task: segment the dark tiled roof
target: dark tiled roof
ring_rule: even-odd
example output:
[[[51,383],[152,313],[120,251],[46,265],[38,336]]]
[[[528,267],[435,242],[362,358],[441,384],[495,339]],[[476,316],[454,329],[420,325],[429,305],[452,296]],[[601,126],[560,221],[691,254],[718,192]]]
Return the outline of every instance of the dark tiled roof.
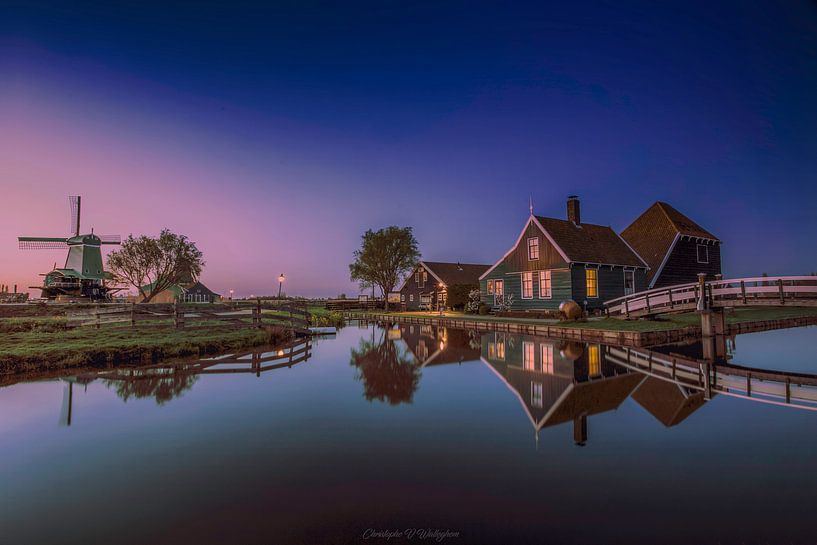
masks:
[[[620,234],[639,254],[648,264],[651,269],[648,273],[648,281],[653,278],[670,248],[677,234],[718,240],[716,237],[668,204],[657,201]]]
[[[435,262],[423,261],[423,264],[446,284],[446,286],[451,286],[459,284],[471,284],[475,285],[479,284],[479,278],[484,272],[490,268],[490,265]]]
[[[574,262],[645,267],[644,263],[634,251],[609,227],[585,223],[577,225],[570,221],[552,218],[536,216],[537,220],[553,239],[558,246],[566,253],[569,260]]]
[[[543,425],[548,426],[563,423],[582,415],[592,415],[614,410],[628,397],[644,378],[640,373],[629,373],[621,375],[587,382],[577,383],[571,392],[559,405]]]

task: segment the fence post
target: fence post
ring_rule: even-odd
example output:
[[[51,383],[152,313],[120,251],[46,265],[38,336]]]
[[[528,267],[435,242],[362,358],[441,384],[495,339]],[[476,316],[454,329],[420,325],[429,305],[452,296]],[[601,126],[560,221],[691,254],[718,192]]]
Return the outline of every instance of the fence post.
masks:
[[[647,311],[649,314],[651,311],[651,309],[649,297],[649,293],[648,293],[646,294],[645,295],[645,299]]]
[[[625,314],[627,319],[631,318],[630,317],[628,301],[629,300],[625,298],[624,302],[625,308]]]
[[[674,305],[672,291],[671,287],[669,290],[668,288],[668,296],[670,309],[673,309]]]
[[[740,285],[741,289],[741,293],[743,304],[746,305],[746,291],[745,282],[741,279]]]
[[[98,305],[94,310],[95,317],[96,323],[95,325],[96,329],[100,329],[101,326],[100,319],[101,321]]]
[[[254,316],[253,323],[256,327],[260,328],[262,324],[261,323],[261,303],[260,298],[256,300],[256,306],[254,310]]]
[[[135,329],[135,302],[131,302],[131,312],[130,316],[131,320],[131,327]]]
[[[178,300],[174,300],[174,316],[175,328],[179,329],[184,327],[183,314],[180,310],[180,308]]]
[[[778,279],[777,283],[778,283],[780,302],[781,304],[785,304],[785,296],[784,292],[783,281],[782,279]]]

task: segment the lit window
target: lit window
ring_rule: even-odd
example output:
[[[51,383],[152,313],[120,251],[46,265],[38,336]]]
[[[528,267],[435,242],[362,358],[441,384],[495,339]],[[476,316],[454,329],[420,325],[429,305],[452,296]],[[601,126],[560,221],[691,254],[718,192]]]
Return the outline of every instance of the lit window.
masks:
[[[533,272],[523,272],[522,275],[522,299],[529,299],[533,297]]]
[[[697,259],[698,263],[702,263],[707,264],[709,263],[708,246],[707,245],[697,244]]]
[[[494,285],[494,291],[495,295],[500,296],[504,295],[504,280],[495,280]]]
[[[531,342],[523,342],[523,368],[526,370],[535,370],[535,343]]]
[[[548,343],[542,343],[540,346],[542,365],[542,369],[541,369],[543,373],[552,374],[554,373],[554,354],[553,345]]]
[[[415,281],[419,286],[420,282],[420,272],[418,271],[416,272],[415,273]]]
[[[413,302],[414,300],[414,294],[410,294],[409,297],[410,302]]]
[[[496,340],[496,357],[501,360],[505,360],[505,337],[503,333],[501,336],[497,333]]]
[[[494,281],[492,280],[488,280],[487,283],[487,294],[491,295],[492,294],[494,293]]]
[[[540,271],[539,278],[540,298],[551,298],[552,296],[551,271],[547,270],[545,271]]]
[[[531,382],[531,403],[533,407],[539,408],[543,408],[543,384],[539,383]]]
[[[488,345],[488,358],[491,359],[495,359],[496,357],[496,343],[493,343],[489,342]]]
[[[539,238],[537,237],[527,239],[528,251],[528,256],[529,260],[539,260]]]
[[[600,345],[588,345],[588,376],[593,377],[601,375],[600,350]]]
[[[598,271],[595,269],[586,269],[586,291],[587,297],[598,297],[598,276],[597,278]]]
[[[401,302],[405,302],[406,301],[406,297],[405,294],[401,294]]]

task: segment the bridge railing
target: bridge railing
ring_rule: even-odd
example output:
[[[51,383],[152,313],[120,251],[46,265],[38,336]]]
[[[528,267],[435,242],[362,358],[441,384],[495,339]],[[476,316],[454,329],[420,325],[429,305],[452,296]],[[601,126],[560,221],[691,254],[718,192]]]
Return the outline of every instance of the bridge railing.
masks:
[[[648,290],[608,301],[604,305],[609,315],[647,315],[678,310],[688,310],[696,307],[702,295],[705,299],[707,307],[737,305],[752,305],[785,304],[797,299],[806,299],[817,300],[817,276],[781,276],[777,277],[751,277],[745,278],[713,280],[705,282],[703,295],[699,283],[690,283]]]

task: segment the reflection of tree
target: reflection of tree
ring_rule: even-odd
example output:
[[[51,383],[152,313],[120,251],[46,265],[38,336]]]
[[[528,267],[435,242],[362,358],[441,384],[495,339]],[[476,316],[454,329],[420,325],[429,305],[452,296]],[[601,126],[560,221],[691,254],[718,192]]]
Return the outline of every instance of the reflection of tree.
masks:
[[[115,380],[104,380],[106,386],[115,388],[117,395],[125,401],[132,397],[136,399],[153,397],[159,405],[179,396],[185,391],[191,388],[199,377],[193,373],[169,372],[165,374],[159,374],[155,371],[136,371],[125,379]]]
[[[364,397],[368,400],[388,401],[392,405],[397,405],[401,403],[411,403],[420,378],[420,369],[412,363],[412,359],[403,354],[399,353],[395,344],[387,339],[384,333],[379,341],[362,339],[358,349],[351,349],[351,359],[350,364],[358,369],[357,379],[362,381],[364,385]]]

